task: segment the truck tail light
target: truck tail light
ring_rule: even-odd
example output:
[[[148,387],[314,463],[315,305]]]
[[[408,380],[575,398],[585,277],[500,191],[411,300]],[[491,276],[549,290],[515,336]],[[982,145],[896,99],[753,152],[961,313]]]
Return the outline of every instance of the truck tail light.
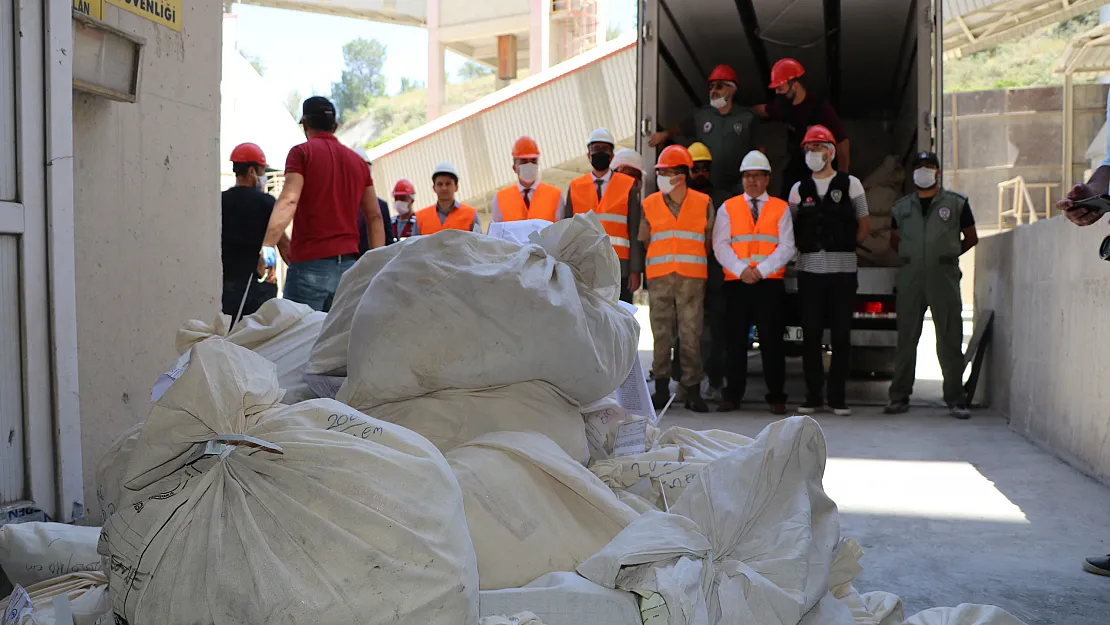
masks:
[[[895,302],[891,301],[858,301],[855,307],[855,318],[878,319],[891,319],[896,318]]]

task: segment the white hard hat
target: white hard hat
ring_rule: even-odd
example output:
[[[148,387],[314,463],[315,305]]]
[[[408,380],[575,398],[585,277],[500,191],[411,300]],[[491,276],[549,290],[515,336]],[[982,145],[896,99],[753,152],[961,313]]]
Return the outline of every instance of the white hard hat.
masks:
[[[364,149],[357,147],[351,148],[355,153],[359,155],[361,159],[365,162],[370,162],[369,156]]]
[[[757,150],[753,150],[746,155],[743,160],[740,169],[741,172],[750,171],[762,171],[771,172],[771,166],[769,160],[765,154]]]
[[[452,163],[445,161],[437,164],[432,175],[433,180],[438,174],[449,174],[455,177],[457,181],[459,177],[458,171]]]
[[[616,152],[610,164],[610,168],[615,170],[622,166],[629,166],[634,168],[639,171],[643,171],[642,157],[639,153],[632,149],[624,148]]]
[[[588,144],[599,143],[605,143],[615,146],[615,141],[611,132],[606,128],[597,128],[589,136]]]

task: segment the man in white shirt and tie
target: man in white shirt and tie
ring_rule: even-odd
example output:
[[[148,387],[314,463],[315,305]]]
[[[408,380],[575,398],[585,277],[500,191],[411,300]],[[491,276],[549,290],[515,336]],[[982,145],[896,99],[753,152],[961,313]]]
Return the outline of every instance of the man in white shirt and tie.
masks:
[[[748,334],[753,322],[758,330],[764,375],[768,391],[765,398],[772,413],[778,415],[786,414],[785,373],[785,357],[783,311],[785,297],[784,270],[795,254],[792,217],[787,202],[767,195],[771,174],[770,160],[760,151],[750,151],[743,160],[741,170],[744,193],[729,200],[718,210],[713,231],[713,251],[725,274],[724,293],[726,304],[728,355],[727,385],[722,402],[718,406],[718,412],[728,412],[736,409],[743,399],[746,390]]]

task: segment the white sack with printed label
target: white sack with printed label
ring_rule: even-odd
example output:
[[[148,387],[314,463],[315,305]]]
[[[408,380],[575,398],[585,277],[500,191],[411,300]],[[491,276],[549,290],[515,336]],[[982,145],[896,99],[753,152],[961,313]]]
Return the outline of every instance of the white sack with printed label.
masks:
[[[365,416],[333,400],[321,399],[283,406],[273,364],[254,353],[213,337],[194,345],[187,368],[154,406],[127,456],[116,459],[127,464],[114,513],[106,520],[100,552],[110,559],[110,593],[115,612],[132,623],[208,623],[218,625],[277,622],[293,625],[413,623],[451,625],[478,621],[478,578],[459,487],[445,459],[431,443],[407,429]]]
[[[7,600],[0,602],[0,622],[15,625],[107,625],[115,622],[111,615],[112,609],[107,590],[107,579],[103,572],[72,573],[36,583],[25,588],[17,588]]]
[[[520,587],[547,573],[574,570],[576,566],[597,552],[638,516],[593,475],[546,437],[538,433],[500,432],[484,436],[451,450],[446,456],[463,492],[467,523],[477,556],[482,590],[490,590]]]
[[[595,214],[563,220],[533,235],[533,243],[522,245],[468,232],[444,231],[408,243],[379,271],[364,292],[351,325],[346,382],[337,399],[366,409],[447,389],[483,389],[530,381],[546,381],[582,405],[610,395],[627,376],[637,355],[639,328],[634,316],[619,306],[620,264]]]
[[[58,523],[32,522],[32,523],[0,525],[0,567],[12,583],[26,586],[71,573],[101,570],[100,557],[96,551],[101,528],[77,526]]]
[[[325,313],[316,311],[305,305],[282,299],[271,299],[262,304],[256,312],[243,318],[228,334],[231,317],[221,313],[211,325],[195,319],[186,322],[177,333],[176,349],[182,356],[195,344],[213,336],[218,336],[255,352],[276,365],[279,386],[287,391],[282,402],[291,404],[317,397],[303,380],[303,371],[325,320]]]

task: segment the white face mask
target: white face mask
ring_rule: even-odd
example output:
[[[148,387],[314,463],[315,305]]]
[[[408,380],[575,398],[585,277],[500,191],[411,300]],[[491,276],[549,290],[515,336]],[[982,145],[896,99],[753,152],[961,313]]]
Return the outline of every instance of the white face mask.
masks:
[[[825,167],[827,162],[824,154],[817,152],[806,152],[805,159],[806,165],[814,172],[821,172]]]
[[[710,100],[710,103],[715,109],[720,110],[724,109],[728,103],[725,98],[715,98]]]
[[[665,194],[668,194],[673,191],[676,185],[671,182],[671,176],[657,175],[657,185],[660,191]]]
[[[527,183],[533,183],[537,181],[539,176],[539,166],[535,163],[526,163],[518,165],[518,173],[521,181]]]
[[[400,201],[394,201],[394,207],[398,215],[403,215],[409,213],[410,202]]]
[[[936,185],[937,181],[936,170],[928,168],[922,167],[914,170],[913,174],[913,178],[915,186],[920,189],[929,189]]]
[[[265,191],[266,186],[268,179],[268,175],[264,174],[260,176],[256,176],[256,188],[262,191]]]

